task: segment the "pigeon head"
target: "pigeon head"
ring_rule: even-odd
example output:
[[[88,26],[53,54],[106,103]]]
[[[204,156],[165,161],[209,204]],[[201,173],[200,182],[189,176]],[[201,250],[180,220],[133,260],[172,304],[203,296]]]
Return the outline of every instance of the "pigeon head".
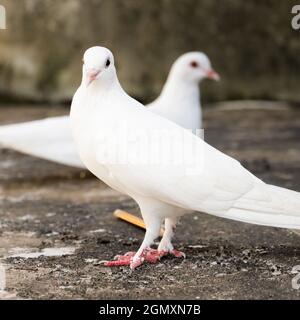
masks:
[[[116,73],[114,65],[114,60],[112,52],[104,47],[97,46],[89,48],[85,51],[83,58],[83,80],[88,87],[92,83],[97,81],[113,79]]]
[[[182,79],[186,81],[199,82],[205,78],[212,79],[218,81],[220,77],[217,72],[214,71],[211,65],[209,58],[204,53],[200,52],[188,52],[179,57],[174,63],[171,71],[172,75]]]

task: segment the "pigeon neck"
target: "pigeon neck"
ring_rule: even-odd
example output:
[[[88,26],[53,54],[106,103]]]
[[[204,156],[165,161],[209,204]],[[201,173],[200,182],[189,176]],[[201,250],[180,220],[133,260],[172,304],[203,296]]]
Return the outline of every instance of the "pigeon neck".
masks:
[[[193,81],[188,81],[180,80],[177,78],[170,76],[164,86],[160,96],[160,100],[161,99],[168,101],[181,100],[185,101],[188,100],[195,99],[195,101],[199,101],[200,97],[200,92],[198,83]]]
[[[87,90],[89,90],[98,94],[105,93],[109,92],[108,91],[121,88],[121,86],[117,77],[117,76],[108,78],[104,79],[101,79],[101,78],[94,81],[89,85],[87,86],[85,77],[83,77],[82,81],[81,86]]]

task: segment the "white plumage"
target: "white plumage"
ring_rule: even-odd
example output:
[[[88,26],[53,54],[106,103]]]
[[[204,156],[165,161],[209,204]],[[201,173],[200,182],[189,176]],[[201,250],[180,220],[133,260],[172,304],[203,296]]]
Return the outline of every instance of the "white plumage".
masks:
[[[152,103],[148,106],[151,111],[159,114],[173,121],[186,128],[194,130],[202,128],[202,118],[200,101],[199,82],[205,77],[217,80],[218,76],[211,68],[210,62],[205,54],[198,52],[189,52],[179,57],[174,63],[172,67],[166,83],[160,96]],[[75,167],[84,168],[82,163],[75,148],[70,127],[70,120],[68,116],[60,116],[22,123],[3,126],[0,127],[0,143],[6,147],[28,154],[48,160]],[[195,74],[193,65],[202,65],[211,72],[207,74]]]
[[[40,120],[33,121],[8,125],[0,127],[0,144],[4,146],[18,151],[30,155],[62,164],[82,168],[84,167],[77,153],[72,137],[70,125],[70,120],[68,116],[61,116],[57,117],[52,117]]]
[[[82,82],[74,96],[71,109],[71,123],[73,134],[81,159],[88,169],[111,187],[132,197],[138,203],[147,228],[143,243],[135,255],[126,260],[126,256],[117,258],[119,263],[130,263],[131,269],[139,265],[148,257],[147,250],[159,233],[161,220],[166,219],[166,231],[158,248],[158,252],[173,252],[171,239],[177,218],[191,210],[201,211],[218,216],[246,222],[271,226],[300,229],[300,197],[299,193],[266,184],[242,167],[239,162],[217,150],[193,134],[170,121],[145,109],[141,104],[126,94],[118,82],[112,53],[108,49],[101,47],[93,47],[85,52]],[[200,154],[202,161],[200,170],[191,175],[187,163],[147,164],[137,161],[113,162],[115,151],[125,150],[130,155],[139,155],[140,145],[137,141],[141,136],[152,137],[159,131],[166,132],[168,153],[176,156],[176,160],[180,160],[182,146],[194,147],[195,154]],[[117,131],[125,125],[130,140],[118,140]],[[170,140],[168,134],[182,137],[184,139]],[[189,160],[194,163],[198,161],[191,152]],[[200,67],[196,71],[202,74],[207,71]],[[162,141],[156,139],[157,145]]]

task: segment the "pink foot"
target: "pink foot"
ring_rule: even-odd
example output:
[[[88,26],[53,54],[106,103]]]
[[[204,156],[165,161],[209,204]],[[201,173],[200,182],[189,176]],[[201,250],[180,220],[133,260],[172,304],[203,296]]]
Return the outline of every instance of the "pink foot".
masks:
[[[135,254],[135,252],[128,252],[123,255],[119,255],[115,256],[113,261],[108,261],[104,262],[104,266],[112,267],[113,266],[123,266],[130,265],[132,259]]]
[[[145,260],[146,261],[150,263],[155,263],[159,261],[164,254],[165,253],[160,252],[156,249],[149,248],[144,250],[142,256]]]
[[[184,258],[185,260],[186,256],[185,253],[181,251],[174,249],[170,251],[169,254],[170,254],[177,258]]]
[[[178,250],[174,249],[170,251],[166,251],[162,250],[160,251],[153,249],[149,248],[151,249],[145,249],[140,257],[130,263],[130,269],[134,269],[139,266],[145,261],[146,261],[153,264],[158,262],[161,258],[170,254],[177,258],[185,258],[186,256],[184,253]]]
[[[161,256],[164,256],[171,255],[177,258],[186,258],[186,257],[185,253],[175,249],[171,250],[168,250],[170,251],[164,250],[160,250],[159,252]]]
[[[151,263],[157,263],[160,259],[165,253],[157,251],[157,250],[150,248],[144,250],[140,257],[136,258],[133,262],[133,258],[135,254],[135,252],[129,252],[124,255],[119,255],[115,257],[115,260],[105,262],[104,265],[109,267],[116,266],[123,266],[130,265],[130,269],[134,269],[139,266],[145,261]]]

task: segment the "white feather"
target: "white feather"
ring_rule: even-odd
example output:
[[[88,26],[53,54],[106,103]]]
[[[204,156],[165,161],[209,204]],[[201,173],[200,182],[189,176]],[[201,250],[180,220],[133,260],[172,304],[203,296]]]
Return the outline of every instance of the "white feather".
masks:
[[[12,124],[0,127],[0,144],[4,146],[18,151],[27,154],[66,165],[82,168],[84,167],[79,157],[78,157],[71,133],[69,117],[65,116],[58,117],[52,117],[44,119],[22,123]]]

